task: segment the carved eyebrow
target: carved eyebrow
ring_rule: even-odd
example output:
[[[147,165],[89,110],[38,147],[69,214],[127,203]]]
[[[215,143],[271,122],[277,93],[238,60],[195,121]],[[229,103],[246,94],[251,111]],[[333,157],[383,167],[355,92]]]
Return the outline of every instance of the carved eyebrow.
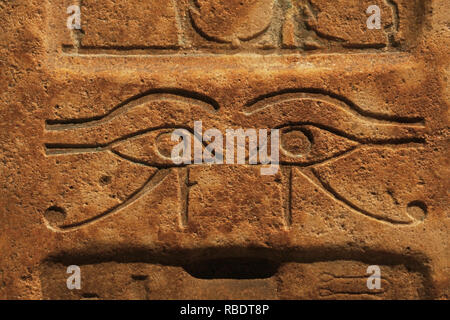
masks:
[[[291,100],[304,99],[312,99],[323,100],[339,107],[352,114],[371,121],[378,120],[384,123],[415,124],[422,126],[424,125],[424,117],[404,117],[394,116],[378,113],[368,111],[361,108],[347,98],[325,90],[313,88],[309,88],[307,89],[286,89],[262,95],[255,98],[246,103],[244,107],[244,113],[247,115],[251,115],[276,104]]]
[[[45,127],[47,131],[66,130],[80,128],[87,128],[96,126],[109,121],[120,115],[121,115],[136,107],[145,103],[156,101],[178,101],[200,106],[205,110],[211,113],[218,111],[220,107],[217,101],[208,96],[197,92],[180,89],[172,89],[153,89],[130,98],[122,102],[116,106],[110,111],[104,115],[87,118],[58,120],[46,120]]]
[[[278,128],[284,125],[312,125],[335,133],[361,143],[388,143],[425,142],[424,136],[426,129],[423,118],[415,117],[401,117],[371,112],[364,110],[345,98],[316,89],[308,90],[293,90],[289,89],[263,95],[247,103],[244,107],[243,113],[247,118],[247,122],[263,127]]]

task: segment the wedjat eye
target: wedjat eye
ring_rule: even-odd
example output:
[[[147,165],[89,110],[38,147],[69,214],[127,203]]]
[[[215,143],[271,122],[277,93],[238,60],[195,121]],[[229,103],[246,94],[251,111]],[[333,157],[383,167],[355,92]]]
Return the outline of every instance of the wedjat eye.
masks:
[[[319,163],[337,157],[355,149],[360,144],[336,133],[310,125],[302,126],[288,126],[281,128],[280,162],[290,164],[295,164],[305,166]]]

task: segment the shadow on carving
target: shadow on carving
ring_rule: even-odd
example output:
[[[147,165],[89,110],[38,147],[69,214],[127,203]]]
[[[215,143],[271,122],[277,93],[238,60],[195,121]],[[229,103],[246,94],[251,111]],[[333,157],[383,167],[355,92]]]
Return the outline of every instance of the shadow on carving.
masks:
[[[42,264],[41,279],[45,284],[43,291],[44,295],[52,293],[52,287],[58,284],[52,279],[59,273],[66,278],[65,269],[70,265],[89,266],[93,272],[96,267],[127,265],[144,264],[149,266],[151,274],[145,274],[146,266],[141,267],[141,272],[131,271],[130,277],[135,281],[146,283],[157,272],[164,276],[166,271],[172,278],[176,271],[178,282],[182,279],[195,283],[202,284],[206,281],[222,280],[223,286],[237,284],[235,281],[250,280],[259,280],[277,283],[276,292],[283,294],[289,286],[295,288],[304,277],[308,282],[308,287],[314,291],[314,298],[335,298],[341,295],[355,296],[364,299],[376,299],[380,296],[401,299],[410,293],[402,290],[401,281],[414,281],[416,298],[425,299],[432,299],[435,293],[433,288],[428,258],[418,253],[411,255],[403,255],[390,252],[367,249],[362,253],[358,250],[352,250],[347,247],[313,247],[305,249],[286,248],[282,250],[264,248],[218,247],[184,250],[154,251],[134,247],[110,248],[109,253],[100,253],[93,246],[92,251],[88,247],[83,251],[63,252],[50,255]],[[382,289],[368,290],[366,286],[367,276],[366,269],[368,265],[379,265],[382,271]],[[285,277],[290,280],[286,282]]]

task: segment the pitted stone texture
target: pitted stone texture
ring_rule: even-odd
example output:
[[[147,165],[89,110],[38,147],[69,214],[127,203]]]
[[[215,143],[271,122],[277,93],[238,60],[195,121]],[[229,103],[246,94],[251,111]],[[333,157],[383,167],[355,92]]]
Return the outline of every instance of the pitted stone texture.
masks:
[[[218,41],[227,42],[236,42],[240,40],[248,40],[255,37],[266,30],[272,22],[274,1],[270,0],[257,1],[253,0],[234,0],[230,1],[212,0],[197,0],[196,3],[198,10],[192,9],[191,12],[194,22],[197,28],[208,37]]]
[[[11,299],[229,299],[449,299],[449,173],[448,86],[449,54],[448,1],[373,1],[382,8],[382,30],[363,30],[366,15],[365,1],[340,1],[332,7],[323,1],[244,1],[240,2],[210,1],[82,1],[82,31],[66,30],[67,8],[73,2],[21,0],[0,3],[1,32],[0,43],[0,140],[0,235],[0,297]],[[175,129],[185,129],[196,144],[206,130],[214,128],[225,135],[228,129],[280,130],[280,165],[273,175],[261,175],[262,164],[229,164],[194,163],[175,165],[169,156],[175,142],[169,138]],[[70,264],[82,267],[82,290],[70,291],[65,285]],[[381,288],[373,291],[367,288],[368,267],[380,266]],[[201,134],[194,132],[196,121],[202,121]],[[202,141],[201,150],[206,150],[209,142]],[[269,146],[274,138],[268,134]]]
[[[385,46],[389,41],[388,37],[389,31],[393,33],[395,29],[394,25],[397,13],[393,4],[389,5],[384,0],[372,1],[342,0],[333,2],[320,0],[310,0],[311,8],[310,13],[312,17],[307,23],[309,27],[324,37],[339,41],[344,41],[347,46],[365,45],[374,46]],[[381,24],[380,28],[368,30],[367,24],[368,16],[374,13],[366,15],[361,14],[374,5],[380,9]]]
[[[82,29],[84,33],[81,42],[81,46],[92,47],[115,47],[119,46],[128,47],[177,47],[179,44],[177,17],[177,13],[175,5],[175,1],[162,1],[156,0],[138,1],[134,0],[110,1],[102,1],[82,1]]]
[[[252,0],[228,1],[218,0],[142,1],[87,1],[79,2],[82,17],[81,30],[69,30],[63,27],[63,23],[67,16],[65,9],[74,3],[68,0],[62,1],[50,1],[48,29],[54,36],[49,41],[51,51],[57,58],[62,52],[72,54],[108,54],[117,55],[138,54],[153,55],[172,53],[206,53],[241,52],[265,54],[282,51],[287,52],[355,52],[369,48],[376,50],[400,51],[415,45],[425,22],[425,6],[423,1],[398,0],[394,2],[381,0],[371,1],[342,0],[333,2],[317,0],[272,0],[256,1]],[[368,30],[367,21],[372,14],[367,11],[370,6],[375,6],[380,9],[381,21],[380,28]]]
[[[258,299],[262,300],[289,299],[359,299],[376,300],[401,298],[418,299],[426,297],[426,289],[424,285],[424,275],[416,270],[408,270],[404,265],[388,266],[381,266],[384,273],[380,288],[368,289],[366,271],[369,265],[356,261],[346,260],[308,263],[290,262],[281,264],[271,261],[252,259],[224,259],[220,260],[203,261],[183,266],[168,266],[159,264],[137,263],[123,263],[113,262],[81,265],[81,272],[85,280],[82,290],[67,290],[65,283],[67,266],[61,263],[48,263],[42,266],[41,280],[44,284],[43,293],[45,299],[134,299],[138,300],[159,299]],[[231,277],[246,277],[257,273],[260,278],[236,279]],[[230,262],[234,264],[234,270],[229,266]]]

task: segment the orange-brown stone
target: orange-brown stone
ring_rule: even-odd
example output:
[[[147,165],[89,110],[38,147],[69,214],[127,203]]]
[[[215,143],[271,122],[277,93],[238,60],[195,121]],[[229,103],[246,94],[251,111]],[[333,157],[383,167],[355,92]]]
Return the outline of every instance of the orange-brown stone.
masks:
[[[449,299],[450,289],[449,143],[449,3],[445,0],[330,1],[314,0],[251,1],[199,0],[93,1],[20,0],[0,2],[1,35],[0,40],[0,299]],[[225,137],[227,130],[250,129],[267,134],[268,145],[276,145],[280,162],[273,174],[262,174],[268,163],[249,163],[251,148],[245,145],[245,164],[195,162],[195,146],[190,144],[191,158],[176,165],[170,155],[178,142],[170,138],[175,129],[184,129],[203,153],[213,143],[202,135],[213,127]],[[380,6],[381,29],[368,29],[366,23],[370,4]],[[67,28],[68,6],[80,5],[81,30]],[[67,288],[68,266],[81,267],[81,289]],[[368,281],[373,266],[379,267],[381,288],[369,288]],[[202,133],[195,132],[196,121],[202,121]],[[223,151],[224,158],[240,148]],[[279,130],[279,147],[273,130]]]

